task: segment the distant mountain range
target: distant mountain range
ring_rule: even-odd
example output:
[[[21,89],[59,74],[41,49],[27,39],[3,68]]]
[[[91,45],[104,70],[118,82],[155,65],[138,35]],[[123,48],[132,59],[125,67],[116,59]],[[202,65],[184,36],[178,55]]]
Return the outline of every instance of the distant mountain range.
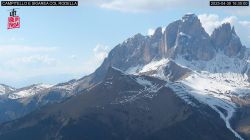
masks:
[[[0,140],[30,139],[43,140],[49,139],[68,140],[86,139],[91,140],[107,139],[128,140],[161,140],[166,139],[181,140],[185,139],[200,140],[223,140],[250,139],[250,50],[242,44],[234,28],[227,22],[214,30],[212,34],[208,35],[202,26],[201,22],[195,14],[186,14],[180,19],[169,24],[165,29],[157,28],[152,36],[145,36],[137,34],[114,47],[102,64],[95,72],[78,80],[74,80],[56,85],[34,85],[20,89],[16,89],[5,85],[0,85],[0,129]]]

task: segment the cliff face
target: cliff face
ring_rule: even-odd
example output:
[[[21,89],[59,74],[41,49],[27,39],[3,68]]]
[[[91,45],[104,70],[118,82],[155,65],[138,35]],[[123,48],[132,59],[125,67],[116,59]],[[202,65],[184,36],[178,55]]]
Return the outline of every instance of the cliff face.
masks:
[[[211,36],[212,41],[217,51],[223,51],[225,55],[229,56],[230,57],[236,56],[244,47],[241,43],[240,39],[237,35],[234,29],[234,27],[230,27],[232,26],[228,23],[226,23],[219,27],[220,28],[215,29]]]

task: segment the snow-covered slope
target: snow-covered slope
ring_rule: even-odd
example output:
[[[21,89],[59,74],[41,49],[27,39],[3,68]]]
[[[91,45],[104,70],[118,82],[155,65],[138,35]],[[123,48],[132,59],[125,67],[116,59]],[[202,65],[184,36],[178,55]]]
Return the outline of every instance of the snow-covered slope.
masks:
[[[214,58],[208,61],[196,60],[189,61],[185,59],[181,56],[178,56],[174,61],[180,65],[184,66],[196,71],[206,71],[212,73],[226,73],[230,72],[233,73],[237,73],[241,74],[245,72],[248,68],[250,63],[249,64],[249,60],[246,56],[246,58],[233,57],[229,57],[220,52],[216,54],[216,55]]]
[[[149,76],[159,77],[158,78],[166,80],[166,78],[163,71],[164,67],[166,66],[169,61],[168,59],[162,59],[157,61],[155,60],[143,66],[137,66],[129,68],[126,72],[126,73],[131,74],[138,75],[142,74],[143,76],[143,74],[155,71],[158,73],[151,73],[153,74]],[[145,74],[148,75],[150,74]]]
[[[15,89],[16,91],[16,89],[6,85],[0,84],[0,95],[3,95],[9,93],[9,92],[13,92]]]
[[[167,63],[168,63],[169,60],[167,59],[162,59],[158,61],[153,61],[142,67],[142,69],[138,72],[141,73],[148,72],[149,71],[156,70],[160,67]]]
[[[244,95],[249,93],[250,89],[242,85],[242,87],[238,87],[231,83],[229,83],[225,81],[221,81],[221,77],[220,76],[216,74],[218,76],[210,76],[210,75],[206,73],[206,74],[195,73],[180,82],[177,82],[173,84],[167,85],[168,86],[174,90],[178,95],[183,95],[183,91],[188,97],[188,95],[193,97],[202,103],[208,105],[217,112],[218,112],[220,116],[225,122],[228,129],[232,131],[235,135],[237,138],[242,139],[240,135],[235,131],[232,128],[230,124],[230,120],[232,117],[237,107],[237,106],[233,101],[232,103],[231,97],[241,95],[239,96],[244,96]],[[193,101],[188,100],[186,96],[179,96],[188,103],[192,102]]]
[[[78,84],[78,80],[71,80],[71,81],[55,85],[39,84],[32,85],[30,86],[12,90],[8,89],[8,92],[3,92],[5,93],[1,95],[0,96],[0,123],[11,120],[16,119],[25,115],[36,109],[49,103],[61,102],[62,101],[68,98],[77,94],[78,93],[74,91],[76,85]],[[1,88],[1,90],[5,91],[6,88]]]
[[[51,87],[52,87],[52,85],[38,84],[37,85],[33,85],[25,88],[20,89],[15,92],[9,94],[8,97],[10,99],[18,99],[27,97],[31,97],[31,96],[35,95],[43,90],[47,89]]]
[[[1,85],[0,86],[0,95],[6,94],[5,93],[5,87]]]
[[[189,61],[180,57],[170,61],[165,59],[160,60],[151,62],[140,69],[136,74],[147,74],[170,82],[166,86],[171,88],[177,95],[189,104],[195,106],[190,97],[194,98],[201,102],[201,103],[209,105],[213,109],[218,112],[220,116],[225,122],[228,129],[234,133],[237,138],[242,139],[240,135],[235,131],[231,128],[230,121],[238,105],[232,101],[232,97],[238,98],[242,98],[250,94],[250,84],[248,81],[248,77],[245,72],[249,67],[249,63],[248,59],[235,57],[228,57],[223,54],[219,53],[211,60],[207,61]],[[173,61],[181,67],[187,68],[193,72],[190,75],[183,79],[174,82],[169,81],[168,75],[164,74],[164,69],[167,69],[168,63]],[[151,72],[154,71],[154,74]]]

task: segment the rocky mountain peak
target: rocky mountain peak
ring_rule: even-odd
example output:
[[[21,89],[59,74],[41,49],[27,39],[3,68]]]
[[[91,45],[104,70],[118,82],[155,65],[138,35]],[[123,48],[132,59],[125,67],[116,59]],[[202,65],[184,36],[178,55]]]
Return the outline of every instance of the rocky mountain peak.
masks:
[[[163,35],[162,31],[162,27],[158,27],[155,31],[152,37],[150,38],[155,41],[156,41],[160,39],[161,39],[162,35]]]
[[[225,46],[227,46],[232,36],[232,32],[231,34],[232,31],[230,23],[225,23],[223,24],[214,30],[211,36],[211,38],[213,42],[216,47],[216,49],[220,50],[221,48],[221,50],[225,48]]]
[[[189,61],[195,60],[199,60],[206,61],[213,59],[217,54],[219,50],[223,50],[226,56],[234,56],[240,52],[244,52],[240,40],[235,31],[233,27],[228,23],[222,25],[214,31],[214,32],[210,37],[204,29],[198,17],[194,14],[185,14],[182,18],[171,23],[167,27],[163,33],[161,27],[157,28],[152,36],[145,36],[141,34],[137,34],[118,45],[111,50],[108,56],[104,61],[100,67],[92,75],[87,78],[90,84],[99,82],[105,78],[105,74],[108,70],[110,66],[118,68],[123,71],[133,71],[153,61],[160,60],[164,58],[171,59],[175,59],[179,56]],[[222,48],[224,49],[217,49]]]
[[[191,13],[192,14],[185,14],[182,18],[182,22],[190,22],[188,23],[197,22],[195,21],[199,20],[197,16],[195,14]]]
[[[121,44],[117,45],[120,46],[134,47],[135,45],[136,43],[136,45],[142,43],[140,42],[144,42],[146,37],[143,35],[139,33],[137,34],[136,34],[132,37],[127,39],[126,41]]]
[[[234,25],[232,28],[232,34],[237,35],[235,31]]]
[[[213,58],[215,54],[215,51],[212,46],[209,35],[207,33],[202,26],[201,22],[195,14],[188,14],[183,16],[181,21],[179,24],[177,31],[177,36],[175,42],[175,46],[176,48],[174,52],[174,56],[182,55],[185,59],[190,60],[209,60]]]
[[[236,33],[234,27],[232,27],[230,23],[225,23],[223,24],[214,30],[211,36],[211,38],[212,42],[215,47],[217,51],[223,51],[225,55],[230,56],[228,57],[236,56],[244,47],[241,43],[240,39]]]
[[[179,32],[182,32],[190,35],[193,36],[197,37],[201,35],[208,37],[208,35],[202,26],[202,25],[198,17],[194,14],[187,14],[182,17],[182,21],[179,27]]]
[[[130,39],[130,40],[135,41],[140,41],[146,38],[147,37],[141,34],[142,33],[138,33],[136,34],[131,38]]]

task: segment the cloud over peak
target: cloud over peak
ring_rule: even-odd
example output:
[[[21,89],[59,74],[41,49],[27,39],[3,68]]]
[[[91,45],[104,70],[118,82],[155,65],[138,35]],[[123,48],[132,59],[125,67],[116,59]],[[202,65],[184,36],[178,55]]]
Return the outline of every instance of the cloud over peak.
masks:
[[[214,29],[218,27],[224,23],[229,23],[233,26],[235,27],[236,31],[244,45],[245,45],[248,47],[250,47],[250,43],[249,39],[250,33],[250,21],[246,21],[246,20],[243,21],[238,18],[235,16],[230,16],[222,18],[218,16],[220,15],[214,14],[202,14],[198,16],[201,22],[203,27],[206,31],[207,33],[211,35]]]
[[[198,15],[198,17],[200,20],[204,29],[205,29],[207,33],[211,35],[214,29],[218,27],[224,23],[229,23],[233,25],[237,22],[237,18],[234,16],[232,16],[221,19],[220,18],[218,15],[214,14],[200,14],[202,15]]]
[[[108,46],[100,44],[97,44],[95,48],[93,50],[95,58],[97,62],[97,63],[101,63],[108,55],[108,53],[110,49]]]

